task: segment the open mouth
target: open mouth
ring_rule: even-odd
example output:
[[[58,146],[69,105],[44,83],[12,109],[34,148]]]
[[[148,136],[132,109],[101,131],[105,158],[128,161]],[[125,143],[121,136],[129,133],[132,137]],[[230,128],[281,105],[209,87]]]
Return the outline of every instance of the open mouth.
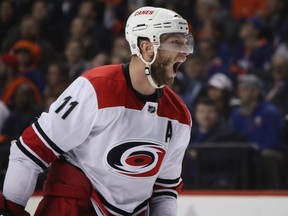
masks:
[[[176,74],[182,62],[177,62],[173,64],[173,70],[175,74]]]

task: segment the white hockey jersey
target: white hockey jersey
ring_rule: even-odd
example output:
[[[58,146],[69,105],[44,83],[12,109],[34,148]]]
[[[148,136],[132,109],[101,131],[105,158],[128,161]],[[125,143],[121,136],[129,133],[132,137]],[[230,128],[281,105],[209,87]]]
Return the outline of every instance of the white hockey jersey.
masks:
[[[48,113],[43,113],[35,123],[25,130],[15,145],[11,147],[10,163],[4,186],[4,195],[17,203],[25,205],[34,188],[38,173],[47,168],[51,162],[61,155],[70,163],[80,168],[90,180],[94,188],[98,193],[107,211],[116,215],[131,215],[136,212],[147,208],[149,197],[154,196],[168,196],[177,197],[178,190],[182,182],[180,177],[182,160],[190,138],[191,118],[188,109],[175,93],[167,87],[156,91],[155,95],[145,96],[141,95],[132,88],[129,72],[129,65],[123,65],[119,64],[94,68],[75,80],[51,106]],[[15,185],[28,185],[25,190],[21,189],[21,197],[15,190]],[[17,184],[15,178],[15,172],[20,172],[22,177]]]

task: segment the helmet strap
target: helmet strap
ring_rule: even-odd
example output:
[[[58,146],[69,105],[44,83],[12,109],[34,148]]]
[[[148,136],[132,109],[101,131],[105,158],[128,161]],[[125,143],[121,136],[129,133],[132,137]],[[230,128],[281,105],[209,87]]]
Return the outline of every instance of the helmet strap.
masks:
[[[157,47],[154,46],[154,56],[151,62],[149,62],[145,61],[141,53],[139,51],[137,55],[142,61],[145,65],[145,73],[149,82],[154,88],[159,89],[164,87],[164,85],[160,85],[155,82],[151,75],[151,66],[155,61],[157,54]]]

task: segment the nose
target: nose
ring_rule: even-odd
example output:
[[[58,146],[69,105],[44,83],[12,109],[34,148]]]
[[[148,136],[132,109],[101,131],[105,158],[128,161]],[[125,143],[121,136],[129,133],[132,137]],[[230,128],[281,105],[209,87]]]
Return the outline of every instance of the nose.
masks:
[[[185,52],[180,52],[180,54],[186,58],[189,54]]]
[[[181,52],[181,53],[185,53],[186,55],[186,56],[192,53],[194,51],[192,50],[191,49],[189,46],[185,45],[183,47],[182,45]]]
[[[182,52],[183,51],[179,52],[179,56],[180,54],[181,58],[184,58],[184,62],[185,61],[187,57],[189,54],[190,53]]]

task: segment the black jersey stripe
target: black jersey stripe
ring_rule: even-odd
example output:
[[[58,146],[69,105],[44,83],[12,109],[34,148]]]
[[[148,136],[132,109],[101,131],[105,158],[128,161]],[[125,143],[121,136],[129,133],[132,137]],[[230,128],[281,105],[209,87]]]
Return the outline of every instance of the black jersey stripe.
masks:
[[[150,199],[149,197],[148,199],[147,199],[136,207],[133,212],[134,213],[138,212],[143,209],[147,206]]]
[[[44,170],[48,167],[41,161],[41,160],[36,157],[25,148],[19,140],[17,140],[16,143],[17,147],[29,158],[40,167]]]
[[[103,196],[99,193],[96,194],[98,194],[100,199],[104,205],[106,207],[119,214],[124,215],[131,215],[130,213],[120,209],[112,205],[107,201],[105,200]]]
[[[116,213],[121,214],[119,215],[131,216],[135,213],[143,209],[144,211],[144,207],[146,207],[147,206],[150,199],[150,198],[146,200],[137,206],[132,213],[130,213],[116,207],[111,204],[106,200],[104,198],[101,194],[97,193],[98,194],[100,199],[104,205],[104,206],[113,211]]]
[[[182,181],[180,181],[180,176],[179,178],[173,179],[165,179],[157,178],[156,183],[164,184],[171,185],[178,184]]]
[[[64,153],[66,153],[56,145],[45,133],[40,126],[38,122],[34,122],[36,123],[34,124],[37,130],[43,138],[47,142],[50,147],[60,155]]]
[[[157,192],[155,191],[153,195],[153,197],[164,196],[171,196],[175,198],[177,198],[177,194],[174,193],[169,191],[165,191]]]

